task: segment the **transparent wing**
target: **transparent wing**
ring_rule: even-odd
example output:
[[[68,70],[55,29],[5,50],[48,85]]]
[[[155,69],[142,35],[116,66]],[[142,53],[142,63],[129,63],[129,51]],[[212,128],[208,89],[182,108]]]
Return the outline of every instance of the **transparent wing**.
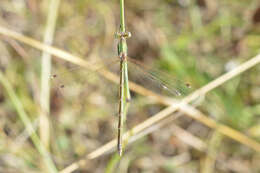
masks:
[[[52,87],[56,90],[60,90],[61,94],[63,94],[67,87],[68,88],[73,88],[74,92],[76,91],[77,87],[87,87],[87,85],[90,85],[96,82],[94,81],[98,79],[101,77],[98,78],[100,70],[104,70],[115,71],[117,65],[119,61],[118,58],[111,58],[111,59],[104,61],[96,63],[92,63],[94,64],[92,65],[94,70],[90,70],[86,68],[84,68],[80,66],[69,66],[69,67],[62,65],[56,66],[53,71],[54,71],[50,77],[52,85]],[[66,93],[69,94],[70,92]]]
[[[57,71],[52,74],[51,79],[53,84],[53,88],[57,91],[58,95],[72,99],[83,92],[87,92],[91,88],[101,88],[106,80],[99,75],[100,71],[105,69],[113,72],[119,76],[119,58],[111,58],[109,59],[102,60],[102,63],[96,63],[92,65],[97,69],[93,71],[80,67],[76,66],[67,68],[63,66],[56,69]],[[188,94],[191,90],[191,86],[189,82],[185,82],[177,78],[177,77],[156,69],[148,67],[140,62],[128,57],[128,62],[129,80],[134,82],[138,84],[159,94],[178,97],[184,96]],[[117,96],[119,94],[114,94]]]
[[[167,73],[156,69],[150,68],[146,66],[140,62],[131,58],[128,58],[129,74],[129,80],[132,80],[137,83],[148,89],[152,90],[157,93],[164,95],[179,97],[187,95],[191,90],[191,86],[190,83],[182,81],[175,76],[170,75]]]
[[[51,104],[53,112],[61,111],[61,108],[75,108],[77,114],[81,111],[88,113],[91,109],[93,114],[97,111],[102,111],[98,105],[104,103],[102,107],[106,107],[107,110],[109,110],[109,113],[115,113],[117,109],[118,85],[114,83],[99,75],[99,72],[104,70],[115,71],[119,68],[119,62],[118,58],[111,58],[111,59],[103,61],[97,64],[95,63],[92,65],[95,66],[94,71],[89,70],[85,68],[76,66],[67,66],[63,64],[55,64],[52,75],[50,77],[51,81],[52,93]],[[102,113],[99,114],[102,115]]]

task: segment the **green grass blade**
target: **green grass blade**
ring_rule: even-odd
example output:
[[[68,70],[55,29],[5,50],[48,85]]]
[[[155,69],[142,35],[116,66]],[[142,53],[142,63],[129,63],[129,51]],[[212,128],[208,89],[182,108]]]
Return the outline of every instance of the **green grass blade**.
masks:
[[[0,70],[0,81],[5,89],[19,116],[19,117],[23,123],[29,135],[30,133],[31,135],[30,137],[33,142],[33,143],[41,155],[45,163],[47,168],[50,173],[56,173],[58,172],[56,167],[49,154],[46,149],[41,142],[34,129],[31,121],[25,111],[21,102],[15,93],[11,85],[8,80],[4,77],[3,73]]]

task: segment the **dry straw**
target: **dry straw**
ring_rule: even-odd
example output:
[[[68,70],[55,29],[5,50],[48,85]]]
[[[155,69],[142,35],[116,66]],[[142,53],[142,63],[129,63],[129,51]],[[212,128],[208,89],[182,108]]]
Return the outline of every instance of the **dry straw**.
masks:
[[[51,71],[51,55],[43,50],[42,54],[41,83],[41,92],[40,101],[42,112],[39,119],[39,126],[40,136],[41,140],[46,147],[49,148],[50,138],[50,127],[48,113],[49,115],[50,95],[50,82],[49,78]],[[48,15],[44,36],[44,41],[43,41],[45,44],[52,45],[55,28],[58,14],[58,10],[60,2],[60,0],[51,0],[48,9]]]

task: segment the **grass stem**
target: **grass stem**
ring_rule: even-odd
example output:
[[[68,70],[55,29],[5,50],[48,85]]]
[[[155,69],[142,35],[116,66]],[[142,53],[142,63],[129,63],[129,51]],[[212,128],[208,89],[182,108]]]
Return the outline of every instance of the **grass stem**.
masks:
[[[46,147],[47,148],[49,148],[50,138],[50,124],[49,120],[48,115],[50,111],[50,85],[51,65],[51,54],[43,50],[42,54],[42,58],[41,77],[41,87],[40,102],[42,110],[42,114],[40,115],[39,122],[39,126],[40,136],[41,140]],[[53,41],[53,37],[54,35],[56,22],[58,14],[58,11],[60,0],[49,0],[51,1],[49,4],[48,15],[45,32],[44,35],[44,43],[48,45],[51,45]]]

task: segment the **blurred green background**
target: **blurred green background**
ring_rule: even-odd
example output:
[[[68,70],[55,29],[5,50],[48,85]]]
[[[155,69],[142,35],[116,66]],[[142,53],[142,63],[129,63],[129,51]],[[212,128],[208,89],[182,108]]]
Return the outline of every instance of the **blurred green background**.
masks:
[[[132,32],[132,36],[128,41],[128,51],[129,56],[140,61],[147,66],[164,71],[182,81],[189,81],[194,91],[227,72],[259,53],[260,41],[260,3],[256,0],[141,0],[125,0],[126,21],[127,31]],[[114,153],[104,154],[97,159],[85,161],[83,165],[74,172],[112,172],[147,173],[156,172],[169,173],[173,172],[182,173],[203,173],[260,172],[260,154],[254,149],[224,135],[214,128],[210,128],[201,123],[184,115],[150,134],[138,140],[127,148],[121,160]],[[52,71],[63,75],[59,80],[51,83],[50,112],[49,116],[50,124],[49,130],[50,134],[49,152],[59,171],[116,137],[117,123],[117,109],[118,85],[91,74],[82,68],[76,68],[70,63],[52,56]],[[116,46],[117,42],[114,36],[119,27],[119,0],[62,0],[57,11],[58,16],[52,45],[82,58],[92,63],[117,56]],[[221,125],[226,125],[259,142],[260,132],[260,68],[257,66],[229,81],[200,99],[197,104],[200,111]],[[38,119],[41,112],[40,106],[41,76],[41,52],[4,35],[0,35],[0,68],[4,75],[9,81],[36,129],[40,126]],[[6,173],[19,172],[47,172],[43,165],[42,158],[33,144],[4,87],[0,84],[0,172]],[[49,5],[51,0],[0,0],[0,25],[40,41],[44,38]],[[133,98],[125,126],[130,129],[166,107],[136,93],[132,93]],[[204,148],[199,149],[191,145],[195,139],[200,141]],[[66,89],[61,91],[57,88],[61,81]],[[86,75],[90,77],[86,84]],[[187,137],[186,141],[181,137]],[[193,135],[194,139],[188,136]]]

